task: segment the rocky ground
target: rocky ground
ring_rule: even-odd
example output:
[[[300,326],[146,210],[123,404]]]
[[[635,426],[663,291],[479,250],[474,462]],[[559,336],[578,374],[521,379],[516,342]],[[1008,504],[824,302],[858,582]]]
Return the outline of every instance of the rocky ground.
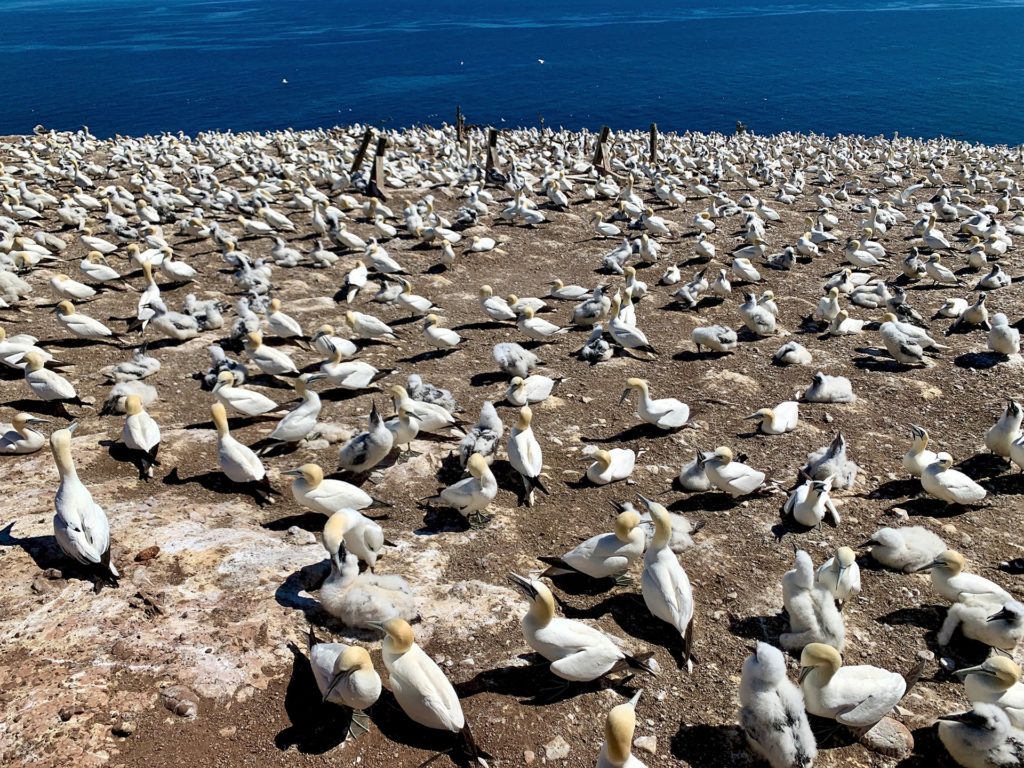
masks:
[[[692,674],[677,670],[674,634],[645,611],[637,586],[594,591],[560,581],[555,590],[563,614],[593,622],[635,652],[653,651],[663,674],[630,683],[642,688],[635,754],[648,765],[739,766],[753,763],[735,723],[740,666],[754,640],[774,641],[784,626],[780,580],[800,546],[820,564],[840,545],[861,542],[882,525],[924,524],[968,557],[970,565],[1021,596],[1024,582],[991,568],[1022,553],[1019,504],[1024,479],[983,455],[982,437],[1009,397],[1021,397],[1019,361],[989,360],[982,331],[950,335],[946,354],[931,368],[903,371],[861,351],[881,344],[876,331],[844,338],[823,338],[800,324],[819,298],[821,283],[842,261],[837,250],[790,272],[763,271],[781,309],[779,337],[744,341],[732,356],[699,356],[689,338],[694,325],[716,322],[739,327],[739,295],[681,312],[657,281],[670,259],[694,273],[692,217],[707,201],[693,200],[685,208],[660,211],[677,233],[663,242],[668,257],[639,271],[652,293],[638,307],[639,324],[662,354],[651,361],[623,355],[591,368],[570,355],[586,336],[576,331],[538,349],[548,374],[566,377],[552,399],[535,409],[534,427],[544,451],[550,493],[531,509],[516,506],[517,479],[502,459],[495,466],[501,487],[490,526],[476,531],[439,527],[418,502],[455,478],[442,463],[455,442],[417,440],[418,457],[382,468],[372,492],[394,505],[382,523],[391,542],[378,570],[405,575],[415,586],[422,605],[417,638],[455,682],[476,737],[503,764],[593,765],[601,739],[605,712],[631,690],[585,690],[551,704],[533,700],[547,673],[533,662],[518,625],[524,603],[505,581],[507,572],[539,570],[538,554],[558,554],[612,525],[612,504],[645,493],[705,526],[682,558],[697,600],[697,663]],[[128,356],[119,345],[71,342],[51,314],[50,270],[38,269],[26,277],[36,289],[26,313],[2,312],[7,333],[30,332],[70,366],[67,375],[96,409],[72,408],[80,423],[73,448],[80,475],[109,516],[122,586],[97,593],[56,548],[51,522],[56,473],[49,451],[1,460],[0,564],[6,580],[0,599],[0,755],[5,765],[94,766],[417,765],[450,742],[409,723],[386,692],[372,714],[375,728],[357,743],[342,744],[337,709],[321,704],[303,651],[311,622],[319,636],[364,641],[382,669],[377,638],[345,631],[319,612],[315,590],[329,569],[318,537],[325,518],[296,506],[281,471],[311,460],[334,469],[338,440],[362,426],[373,401],[389,410],[386,393],[325,391],[322,420],[337,426],[291,454],[268,459],[269,478],[283,496],[263,508],[222,481],[209,412],[210,397],[191,376],[208,365],[206,346],[222,336],[214,331],[184,343],[150,340],[163,369],[150,380],[161,396],[148,410],[164,430],[156,478],[142,483],[115,444],[124,417],[97,415],[108,388],[99,370]],[[415,373],[452,390],[472,422],[484,399],[500,400],[507,385],[490,356],[494,342],[523,340],[514,326],[485,323],[475,297],[480,283],[506,294],[543,296],[552,277],[588,286],[622,279],[594,274],[611,243],[595,239],[586,219],[609,204],[584,202],[532,229],[496,224],[486,228],[506,254],[460,254],[451,270],[436,272],[437,252],[400,237],[386,247],[410,271],[416,291],[443,306],[445,322],[469,341],[448,357],[430,357],[419,326],[399,308],[357,300],[358,308],[395,323],[400,342],[366,347],[360,358],[396,372],[384,383]],[[963,665],[980,659],[977,646],[936,647],[935,634],[945,613],[923,575],[893,574],[863,563],[863,592],[846,610],[849,662],[908,669],[923,651],[935,656],[898,714],[918,742],[914,756],[900,760],[877,755],[838,734],[824,745],[817,766],[938,766],[950,764],[930,728],[936,716],[964,708],[963,688],[940,667],[939,657]],[[731,445],[786,489],[807,453],[828,443],[841,429],[863,474],[853,492],[837,495],[842,525],[777,538],[782,491],[736,503],[716,493],[687,496],[671,483],[698,446]],[[912,422],[927,427],[935,442],[992,492],[981,509],[951,509],[924,497],[899,467]],[[345,307],[332,299],[356,253],[329,269],[275,269],[276,295],[306,329],[341,320]],[[752,434],[744,415],[794,397],[818,370],[850,377],[859,401],[850,405],[803,405],[796,431],[776,438]],[[674,434],[652,433],[618,399],[628,376],[646,377],[655,396],[675,396],[692,406],[691,427]],[[162,289],[173,309],[189,291],[204,299],[234,293],[229,272],[211,244],[172,237],[175,252],[202,273],[194,285]],[[582,447],[594,444],[643,450],[632,480],[600,488],[583,485]],[[80,309],[102,320],[133,314],[137,292],[107,290]],[[43,413],[18,375],[0,370],[4,421],[20,409]],[[810,204],[798,201],[768,233],[769,253],[795,242]],[[945,298],[969,291],[909,285],[910,304],[930,318]],[[775,368],[771,353],[794,337],[815,355],[812,367]],[[1024,312],[1019,283],[991,294],[989,306],[1015,320]],[[235,437],[250,444],[270,431],[269,422],[232,420]],[[909,224],[886,234],[884,245],[900,258],[910,248]],[[710,236],[722,255],[733,249],[735,219]],[[287,387],[263,377],[257,388],[282,403],[292,399]],[[76,277],[84,248],[76,241],[62,270]],[[304,345],[282,345],[302,366],[318,362]],[[845,205],[836,210],[844,234],[862,217]],[[437,209],[450,215],[461,201],[437,188]],[[302,249],[308,249],[308,214],[293,213]],[[426,191],[402,190],[388,200],[395,211]],[[244,246],[256,255],[268,252],[272,241],[251,239]],[[555,322],[567,322],[572,304],[553,302]],[[1002,262],[1012,275],[1024,272],[1016,250]],[[877,320],[881,314],[853,307],[852,316]],[[368,237],[373,228],[359,221],[349,228]],[[515,409],[498,408],[508,426]],[[931,325],[941,335],[949,320]]]

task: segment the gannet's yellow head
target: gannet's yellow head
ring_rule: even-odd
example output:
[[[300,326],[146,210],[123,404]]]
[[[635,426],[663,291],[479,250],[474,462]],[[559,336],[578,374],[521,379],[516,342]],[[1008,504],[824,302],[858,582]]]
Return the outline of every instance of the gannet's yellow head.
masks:
[[[411,626],[402,618],[393,618],[376,626],[385,633],[384,644],[385,650],[397,653],[405,653],[415,644],[415,638]]]
[[[335,661],[334,668],[335,675],[339,675],[358,670],[373,669],[372,659],[366,649],[360,646],[349,646],[343,653],[339,655]]]
[[[641,515],[634,509],[627,509],[622,512],[616,517],[615,524],[615,535],[621,541],[628,541],[630,534],[641,522]]]
[[[75,309],[72,303],[68,300],[63,300],[57,304],[56,311],[62,316],[70,316],[75,314]]]
[[[257,347],[261,346],[263,341],[262,334],[258,331],[252,331],[246,334],[246,339],[247,343],[253,347]]]
[[[611,763],[620,765],[629,760],[631,753],[632,741],[635,730],[636,720],[635,709],[631,703],[625,703],[616,706],[609,711],[606,717],[605,728],[605,742],[607,755]]]
[[[314,463],[307,463],[297,468],[281,473],[294,477],[302,477],[309,486],[314,488],[320,485],[324,478],[324,474],[322,468],[318,465]]]
[[[964,570],[965,564],[965,558],[960,553],[953,550],[947,550],[934,559],[925,569],[938,568],[948,571],[953,577],[959,574]]]
[[[482,298],[487,298],[493,296],[493,290],[491,286],[486,284],[480,286],[479,291],[479,296]]]
[[[472,476],[478,478],[485,472],[489,469],[488,468],[486,461],[482,455],[478,453],[473,453],[467,461],[467,469]]]
[[[612,458],[609,451],[603,449],[599,449],[594,451],[591,455],[592,458],[599,463],[606,469],[609,467],[612,462]]]
[[[848,568],[854,564],[856,555],[853,549],[846,546],[842,546],[837,549],[837,558],[840,565],[843,569]]]
[[[143,411],[143,407],[141,397],[136,394],[129,394],[125,399],[124,407],[126,414],[130,416],[139,414]]]
[[[352,521],[348,510],[342,509],[331,515],[325,524],[322,535],[322,543],[326,551],[334,557],[338,554],[343,545],[344,535],[348,530]]]
[[[271,300],[269,306],[271,312],[275,312],[279,311],[282,305],[280,299],[275,298]]]
[[[35,352],[29,352],[23,358],[26,364],[27,369],[32,372],[40,370],[44,367],[43,359],[39,353]]]
[[[733,459],[733,452],[729,447],[721,446],[715,449],[715,456],[722,461],[723,464],[729,464]]]
[[[526,306],[522,308],[522,314],[525,319],[533,319],[535,315],[535,310],[530,306]]]
[[[528,405],[521,407],[516,427],[518,431],[522,431],[530,428],[533,416],[531,408]]]
[[[802,649],[800,660],[800,683],[812,671],[817,668],[828,668],[831,676],[842,667],[842,659],[840,654],[834,647],[821,643],[810,643]]]

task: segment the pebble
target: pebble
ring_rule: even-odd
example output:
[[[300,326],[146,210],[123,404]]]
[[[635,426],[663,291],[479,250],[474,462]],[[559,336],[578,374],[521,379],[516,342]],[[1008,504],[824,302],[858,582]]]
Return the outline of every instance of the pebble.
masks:
[[[925,661],[930,661],[934,660],[935,656],[933,652],[927,649],[918,651],[917,657]]]
[[[61,720],[65,722],[69,721],[73,717],[78,714],[81,714],[85,712],[85,708],[81,706],[68,706],[60,709],[58,714]]]
[[[942,532],[948,535],[953,535],[957,533],[957,529],[953,524],[947,524],[942,526]]]
[[[831,413],[825,412],[823,416],[823,421],[826,423],[832,423],[834,419],[832,415],[830,414]]]
[[[571,747],[560,734],[544,746],[545,755],[548,760],[559,760],[567,758],[571,751]]]
[[[155,544],[140,551],[135,555],[134,560],[141,563],[150,561],[158,556],[160,552],[160,547]]]
[[[892,515],[898,518],[898,519],[905,520],[909,519],[909,514],[907,510],[899,507],[894,507],[891,511]]]
[[[115,736],[126,737],[130,736],[135,732],[137,727],[135,723],[131,721],[124,720],[117,723],[112,727],[111,731]]]
[[[50,591],[51,587],[47,578],[42,574],[37,574],[31,584],[31,591],[37,594],[43,594]]]
[[[637,738],[634,743],[635,747],[652,755],[656,754],[657,750],[657,739],[656,735],[651,735]]]
[[[964,534],[961,538],[961,544],[965,547],[969,547],[973,545],[973,538],[968,534]]]
[[[524,752],[524,763],[528,765],[534,762],[535,758],[535,753],[529,749]]]
[[[173,685],[161,690],[160,697],[165,707],[175,714],[181,717],[193,718],[198,715],[198,696],[185,686]]]
[[[299,545],[309,545],[317,543],[316,536],[311,532],[294,525],[287,529],[284,538],[287,543]]]
[[[914,747],[914,739],[909,729],[901,723],[889,717],[886,717],[860,738],[861,744],[875,752],[893,758],[902,758],[910,754]]]

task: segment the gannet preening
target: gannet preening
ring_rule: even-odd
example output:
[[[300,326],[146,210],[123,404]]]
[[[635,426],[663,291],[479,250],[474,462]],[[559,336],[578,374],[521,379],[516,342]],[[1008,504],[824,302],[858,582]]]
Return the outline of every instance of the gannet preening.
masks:
[[[490,518],[483,514],[498,492],[497,482],[486,460],[479,453],[474,453],[468,458],[466,468],[470,475],[447,487],[436,496],[423,500],[428,503],[439,502],[444,506],[453,509],[468,520],[471,525],[482,525]]]
[[[323,543],[330,557],[331,571],[321,587],[319,597],[321,605],[326,612],[348,627],[367,629],[373,628],[375,623],[398,617],[410,621],[418,616],[415,598],[407,581],[396,575],[382,575],[367,571],[360,573],[358,557],[347,550],[339,530],[330,530],[325,527],[326,536]]]
[[[495,361],[503,371],[510,376],[518,376],[525,379],[535,367],[543,364],[536,355],[518,344],[510,342],[503,342],[495,345],[493,349],[493,356]]]
[[[503,436],[504,426],[491,401],[485,401],[481,407],[479,422],[467,432],[460,442],[459,447],[460,465],[465,468],[470,457],[475,453],[480,454],[488,465],[492,464]]]
[[[739,461],[734,461],[732,450],[725,446],[719,446],[711,457],[703,460],[704,470],[711,484],[719,490],[726,493],[735,498],[750,494],[758,490],[763,484],[765,480],[765,474]],[[702,462],[700,457],[697,462]]]
[[[218,402],[233,411],[247,417],[254,417],[270,413],[279,409],[278,404],[264,395],[255,391],[236,384],[234,373],[230,370],[222,370],[217,376],[217,381],[213,389],[213,393]]]
[[[801,399],[806,402],[819,403],[851,403],[856,401],[856,396],[853,392],[850,380],[841,376],[830,376],[818,371],[814,376],[811,385],[803,392]]]
[[[674,398],[652,399],[650,395],[648,382],[640,378],[629,378],[626,382],[626,387],[620,399],[620,404],[626,401],[632,392],[637,392],[638,396],[636,414],[645,422],[664,430],[677,429],[685,425],[689,418],[690,409],[688,405]]]
[[[541,480],[543,465],[542,451],[531,426],[533,414],[529,406],[525,405],[521,408],[518,421],[510,431],[507,452],[510,463],[515,471],[519,474],[523,484],[523,501],[528,506],[533,506],[535,489],[539,488],[546,496],[548,492]]]
[[[582,574],[595,579],[613,578],[620,585],[628,584],[630,580],[626,574],[631,564],[643,554],[646,541],[645,533],[640,526],[641,517],[635,509],[630,508],[619,513],[616,518],[614,532],[594,536],[581,543],[561,557],[542,557],[537,558],[549,566],[541,575],[551,577],[573,573]]]
[[[833,527],[837,527],[841,522],[841,517],[829,494],[832,486],[832,475],[822,480],[806,479],[804,483],[794,489],[784,504],[782,511],[783,517],[790,516],[801,525],[812,528],[824,522]]]
[[[755,293],[746,293],[744,302],[738,307],[743,322],[747,329],[757,336],[770,336],[775,334],[777,323],[776,315],[758,301]]]
[[[952,469],[953,460],[949,453],[942,452],[936,455],[936,460],[925,468],[921,476],[922,487],[928,494],[948,504],[970,505],[984,500],[987,494],[986,490],[962,472]]]
[[[542,402],[548,398],[555,387],[560,383],[562,379],[554,379],[538,374],[533,374],[526,378],[516,376],[511,379],[504,398],[511,404],[518,407],[530,404]]]
[[[649,661],[651,654],[635,657],[627,654],[609,637],[597,629],[578,621],[555,616],[555,601],[549,588],[541,581],[514,574],[509,574],[510,581],[523,592],[531,605],[520,623],[528,645],[550,662],[551,673],[568,682],[589,682],[613,673],[628,669],[655,674],[654,668]]]
[[[691,333],[691,338],[700,354],[705,347],[715,352],[722,354],[731,352],[738,347],[738,338],[736,333],[733,329],[720,325],[712,325],[708,326],[696,326]]]
[[[605,738],[598,755],[597,768],[646,768],[645,764],[632,755],[631,751],[636,722],[635,707],[643,691],[638,691],[629,702],[615,706],[608,712],[605,722]]]
[[[773,356],[772,360],[774,364],[782,366],[797,365],[809,365],[812,361],[811,353],[802,345],[795,341],[789,341],[778,349]]]
[[[890,712],[919,677],[924,665],[921,661],[906,677],[880,668],[868,665],[843,666],[840,651],[829,645],[812,642],[803,649],[800,659],[800,683],[808,713],[834,720],[853,729],[864,730],[873,726]]]
[[[779,650],[766,643],[758,642],[753,652],[745,661],[742,668],[739,697],[740,701],[739,720],[751,749],[774,768],[811,768],[817,753],[816,741],[805,712],[803,692],[788,679],[785,657]]]
[[[608,322],[608,332],[616,343],[627,350],[643,352],[649,355],[658,355],[658,351],[649,343],[647,337],[638,327],[631,325],[620,317],[621,297],[617,294],[613,297]]]
[[[644,567],[641,580],[642,594],[645,604],[652,615],[673,626],[680,635],[682,642],[681,666],[692,670],[692,651],[694,639],[694,599],[690,581],[677,556],[669,547],[672,529],[669,512],[664,506],[641,495],[639,499],[643,502],[654,524],[654,535],[644,557]]]
[[[824,643],[842,652],[845,644],[845,628],[842,617],[836,606],[831,592],[816,583],[813,561],[807,552],[798,549],[795,555],[795,567],[785,573],[782,579],[784,606],[789,618],[789,631],[781,634],[779,640],[783,648],[792,651],[800,650],[811,643]]]
[[[342,445],[339,451],[339,467],[357,473],[368,471],[374,468],[391,452],[395,438],[387,428],[384,420],[379,413],[374,402],[368,420],[368,429],[356,435]]]
[[[799,418],[798,405],[797,401],[785,401],[772,408],[763,408],[746,417],[747,420],[758,420],[758,431],[767,435],[777,435],[792,431],[796,427]]]
[[[78,425],[75,421],[67,428],[55,431],[50,437],[50,446],[60,478],[54,501],[55,515],[53,519],[54,535],[62,551],[69,557],[89,567],[97,577],[95,588],[98,593],[102,581],[118,587],[119,573],[111,561],[109,522],[103,509],[95,503],[91,494],[78,477],[71,450],[72,436]]]
[[[950,602],[973,599],[981,597],[1009,601],[1014,598],[1005,589],[988,579],[964,571],[966,561],[962,554],[953,550],[946,550],[929,563],[917,569],[918,571],[931,570],[931,584],[934,591]]]
[[[50,285],[61,298],[68,300],[77,300],[82,301],[93,297],[97,294],[96,290],[89,286],[74,280],[68,276],[63,274],[56,274],[50,278]]]
[[[1012,659],[999,655],[992,655],[979,665],[958,670],[955,674],[964,679],[966,697],[973,704],[982,703],[993,704],[1004,710],[1011,724],[1017,728],[1024,728],[1024,685],[1021,681],[1022,674],[1021,669]]]
[[[832,477],[832,488],[841,489],[847,489],[852,488],[856,481],[859,468],[856,463],[846,457],[846,440],[840,431],[829,445],[807,454],[807,463],[799,472],[801,477],[822,480]]]
[[[937,461],[937,453],[926,449],[929,443],[929,433],[922,427],[915,425],[911,425],[912,443],[911,447],[904,455],[902,461],[903,467],[911,476],[920,478],[927,467]]]
[[[342,509],[347,509],[356,511],[383,504],[358,487],[344,481],[335,479],[325,479],[323,469],[315,463],[307,463],[297,468],[283,471],[282,474],[295,478],[291,484],[291,491],[294,499],[300,506],[329,516]]]
[[[1006,712],[993,704],[977,703],[971,711],[939,717],[938,730],[939,738],[953,759],[964,768],[1015,768],[1024,762],[1024,730],[1012,726]]]
[[[871,538],[862,543],[860,547],[871,547],[869,553],[878,563],[892,570],[912,572],[924,569],[947,550],[945,542],[933,532],[921,526],[910,526],[896,529],[889,527],[884,527],[876,531]]]
[[[985,435],[985,446],[993,453],[1006,459],[1010,458],[1011,444],[1022,435],[1021,426],[1024,416],[1024,408],[1014,400],[1010,399],[1000,417],[992,427],[988,429]]]
[[[140,473],[140,479],[147,480],[153,476],[153,466],[161,464],[157,459],[161,436],[159,427],[155,420],[144,410],[141,398],[135,394],[129,394],[125,400],[126,417],[122,432],[122,440],[127,448],[131,451]]]
[[[635,464],[636,454],[633,450],[617,448],[606,450],[586,446],[581,453],[581,458],[587,460],[592,459],[594,460],[587,469],[586,476],[588,480],[596,485],[602,485],[623,480],[631,475]]]
[[[958,626],[964,636],[993,648],[1012,653],[1024,637],[1024,604],[1014,600],[1005,600],[989,595],[972,595],[962,594],[961,601],[955,602],[948,608],[947,616],[936,638],[940,646],[948,646]]]
[[[317,640],[311,624],[308,635],[307,648],[311,667],[323,700],[353,710],[348,735],[354,738],[369,731],[369,719],[363,711],[377,702],[382,689],[381,680],[365,648],[337,643],[324,643]]]
[[[339,354],[341,359],[347,359],[357,354],[358,348],[352,341],[335,335],[335,329],[333,325],[326,324],[320,326],[311,338],[310,342],[315,350],[329,359],[333,357],[335,353]]]
[[[278,493],[270,487],[265,468],[256,453],[247,446],[240,443],[230,435],[226,410],[222,403],[216,402],[211,405],[211,414],[218,437],[218,462],[225,475],[234,483],[254,483],[261,493],[266,495],[266,501],[272,501],[269,495]]]
[[[835,555],[823,563],[816,571],[816,584],[828,590],[837,602],[840,610],[844,608],[846,601],[855,597],[861,590],[860,571],[854,550],[849,547],[843,546],[838,548]]]
[[[40,423],[48,423],[47,419],[40,418],[28,413],[21,412],[14,416],[11,423],[0,425],[0,455],[23,455],[37,452],[46,442],[46,436],[34,429],[30,425]]]
[[[485,758],[489,757],[476,744],[454,688],[438,665],[416,644],[413,632],[407,621],[397,618],[374,625],[385,634],[382,646],[383,660],[389,674],[390,686],[398,704],[412,721],[429,728],[458,734],[460,748],[470,760],[486,767]]]

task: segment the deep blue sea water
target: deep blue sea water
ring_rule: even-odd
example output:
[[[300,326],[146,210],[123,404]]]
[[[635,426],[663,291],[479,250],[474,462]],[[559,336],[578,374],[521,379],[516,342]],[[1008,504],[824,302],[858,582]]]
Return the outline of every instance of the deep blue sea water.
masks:
[[[182,130],[303,128],[357,122],[388,126],[451,121],[458,103],[471,123],[563,125],[569,127],[645,128],[653,119],[665,130],[731,130],[738,118],[758,132],[799,131],[947,135],[983,142],[1024,143],[1024,0],[825,0],[644,0],[520,0],[513,2],[477,0],[0,0],[0,133],[28,132],[37,123],[64,130],[87,124],[99,136]]]

